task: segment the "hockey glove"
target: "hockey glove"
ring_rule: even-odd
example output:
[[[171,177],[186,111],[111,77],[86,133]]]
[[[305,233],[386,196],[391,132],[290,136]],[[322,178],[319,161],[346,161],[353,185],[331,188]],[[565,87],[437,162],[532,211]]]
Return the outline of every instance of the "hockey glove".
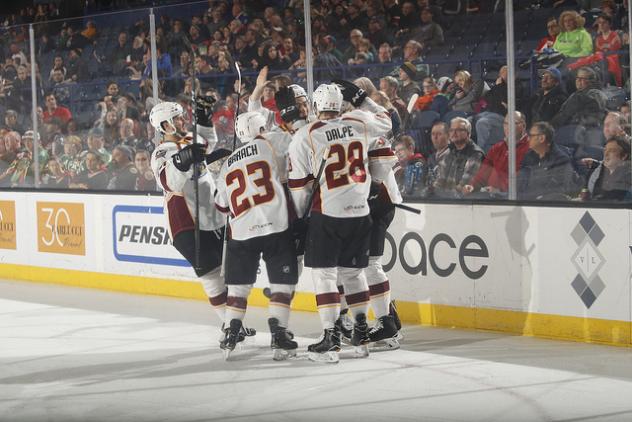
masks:
[[[196,163],[200,163],[205,161],[205,146],[199,143],[196,143],[188,145],[177,153],[173,155],[172,159],[175,167],[182,172],[186,172],[190,169],[192,164]]]
[[[206,127],[212,127],[213,125],[211,117],[212,117],[212,111],[213,105],[216,101],[213,96],[203,96],[196,98],[196,106],[195,110],[196,116],[196,121],[198,125]]]
[[[275,101],[276,105],[279,110],[280,115],[283,121],[287,123],[291,123],[299,119],[300,119],[300,115],[298,107],[297,108],[294,92],[291,88],[285,87],[281,87],[275,94]]]
[[[359,107],[364,101],[368,95],[365,90],[361,89],[356,85],[351,82],[345,80],[339,79],[334,79],[332,82],[338,85],[342,91],[343,99],[351,104],[355,107]]]

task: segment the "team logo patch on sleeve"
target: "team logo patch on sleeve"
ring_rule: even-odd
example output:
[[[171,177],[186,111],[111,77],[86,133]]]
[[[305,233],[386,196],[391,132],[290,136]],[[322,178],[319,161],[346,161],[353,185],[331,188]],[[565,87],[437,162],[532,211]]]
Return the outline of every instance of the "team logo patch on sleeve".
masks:
[[[167,151],[163,149],[164,150],[159,150],[156,154],[156,158],[162,158],[166,155]]]

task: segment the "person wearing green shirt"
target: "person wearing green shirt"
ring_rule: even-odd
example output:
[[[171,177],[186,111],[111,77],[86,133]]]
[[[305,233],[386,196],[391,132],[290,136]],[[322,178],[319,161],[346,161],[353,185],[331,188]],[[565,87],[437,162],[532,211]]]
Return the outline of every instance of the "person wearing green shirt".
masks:
[[[563,54],[567,57],[574,58],[587,56],[593,54],[593,42],[591,37],[584,27],[585,19],[574,11],[565,11],[560,16],[560,22],[562,27],[562,31],[557,37],[552,47],[557,51]]]

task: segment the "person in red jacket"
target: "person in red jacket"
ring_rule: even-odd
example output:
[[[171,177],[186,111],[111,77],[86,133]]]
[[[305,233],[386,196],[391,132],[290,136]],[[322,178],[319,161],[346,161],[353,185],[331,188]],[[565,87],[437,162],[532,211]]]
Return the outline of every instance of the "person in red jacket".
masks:
[[[43,113],[43,119],[44,123],[49,122],[52,118],[57,117],[65,124],[72,118],[72,114],[68,108],[58,105],[55,97],[54,93],[51,92],[45,95],[45,101],[46,109]]]
[[[508,191],[508,183],[509,149],[507,141],[509,137],[509,118],[506,116],[503,123],[505,140],[497,143],[491,147],[482,163],[480,168],[469,184],[464,186],[463,193],[467,195],[476,192],[496,193]],[[516,173],[520,168],[520,164],[525,155],[529,150],[528,136],[526,130],[526,121],[524,116],[521,112],[516,111],[515,119],[516,153]]]

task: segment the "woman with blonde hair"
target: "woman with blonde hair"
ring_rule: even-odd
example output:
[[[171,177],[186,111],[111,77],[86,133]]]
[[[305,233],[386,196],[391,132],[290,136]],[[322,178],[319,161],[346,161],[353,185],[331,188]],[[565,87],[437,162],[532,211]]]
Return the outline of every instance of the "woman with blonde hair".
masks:
[[[557,37],[555,42],[553,48],[567,57],[574,58],[587,56],[593,54],[593,42],[591,37],[584,27],[586,20],[575,11],[570,10],[563,12],[560,16],[559,21],[561,28],[561,32]]]
[[[471,114],[475,112],[475,108],[477,104],[483,96],[490,89],[483,80],[474,81],[474,80],[469,72],[465,70],[460,70],[455,73],[454,78],[457,88],[454,96],[449,104],[452,110],[457,111],[462,111]]]
[[[372,96],[377,90],[377,89],[373,83],[369,78],[365,77],[361,77],[354,80],[353,83],[366,92],[369,97],[373,97]],[[374,99],[374,101],[378,102],[379,105],[379,102]]]

